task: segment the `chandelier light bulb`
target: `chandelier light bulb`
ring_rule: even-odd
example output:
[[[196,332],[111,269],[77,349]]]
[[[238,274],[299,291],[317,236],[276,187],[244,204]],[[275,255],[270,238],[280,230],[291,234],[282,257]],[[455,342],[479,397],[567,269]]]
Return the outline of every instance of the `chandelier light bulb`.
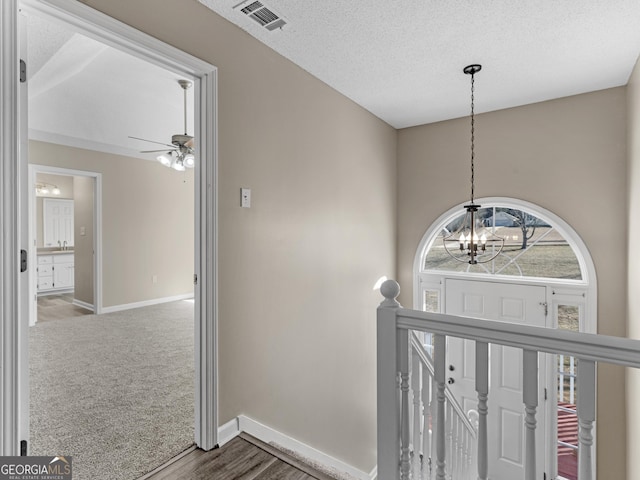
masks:
[[[60,195],[61,193],[60,189],[57,186],[53,188],[51,193],[54,195]]]

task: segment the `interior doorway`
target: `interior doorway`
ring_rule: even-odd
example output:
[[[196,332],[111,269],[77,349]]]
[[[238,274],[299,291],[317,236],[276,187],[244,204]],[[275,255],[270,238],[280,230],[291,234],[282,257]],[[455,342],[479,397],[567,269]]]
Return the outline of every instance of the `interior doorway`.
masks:
[[[78,314],[83,311],[87,313],[102,313],[102,179],[101,173],[32,164],[29,167],[29,183],[34,186],[29,197],[29,243],[35,247],[30,252],[30,264],[37,267],[29,270],[30,297],[29,326],[35,325],[38,319],[38,302],[48,295],[72,294],[66,303],[78,307]],[[63,217],[65,228],[60,226],[58,218],[47,218],[47,202],[54,203],[62,198],[64,203],[70,203],[71,218]]]
[[[168,170],[154,159],[136,158],[136,149],[157,148],[137,139],[131,156],[119,151],[120,143],[142,126],[153,128],[139,135],[153,138],[156,126],[146,119],[154,96],[159,104],[169,96],[155,91],[168,83],[181,106],[177,77],[182,77],[91,39],[73,29],[32,14],[27,16],[27,64],[32,66],[27,77],[29,124],[30,213],[32,269],[30,285],[35,287],[29,338],[30,430],[27,453],[38,456],[58,452],[74,457],[74,471],[79,477],[108,478],[107,471],[115,469],[122,478],[137,478],[194,444],[194,304],[182,301],[193,296],[195,188],[193,171]],[[114,70],[114,64],[126,64],[129,75],[136,71],[147,91],[135,87],[131,77],[114,74],[105,82],[102,70]],[[66,295],[71,295],[71,301],[99,314],[82,317],[70,314]],[[186,107],[190,103],[189,131],[193,131],[193,96],[185,97],[185,133],[187,128]],[[154,115],[168,124],[176,116],[169,104],[165,117]],[[146,96],[150,99],[141,106],[125,95]],[[102,268],[102,245],[110,255],[105,272]],[[47,322],[36,322],[38,310],[47,311]],[[116,457],[129,459],[115,467],[108,463]],[[138,308],[175,301],[179,304],[152,308]],[[106,295],[106,314],[103,308],[102,293]],[[61,351],[57,346],[63,342],[69,347]],[[104,197],[107,215],[101,215]],[[164,138],[164,129],[155,134]]]
[[[28,216],[27,203],[28,181],[26,151],[26,105],[20,104],[19,67],[15,54],[20,48],[19,10],[33,12],[68,23],[77,29],[112,46],[194,79],[199,104],[195,127],[196,145],[199,161],[195,171],[196,224],[195,233],[195,273],[197,280],[195,291],[195,355],[196,443],[204,449],[212,449],[217,443],[216,303],[217,299],[216,274],[217,215],[216,188],[216,86],[217,72],[215,67],[167,45],[75,1],[24,0],[18,3],[11,0],[0,0],[4,34],[0,59],[3,75],[1,94],[7,106],[6,119],[0,132],[3,171],[6,175],[2,196],[6,214],[3,218],[3,231],[7,232],[6,248],[2,250],[3,264],[12,272],[20,272],[20,260],[14,253],[19,250],[30,251],[26,229]],[[1,396],[3,417],[13,421],[3,423],[1,448],[4,455],[17,455],[23,450],[28,433],[28,348],[27,342],[29,301],[28,288],[23,282],[27,275],[6,278],[2,284],[4,304],[1,329],[8,334],[2,336],[2,345],[5,356],[3,378],[7,387]]]

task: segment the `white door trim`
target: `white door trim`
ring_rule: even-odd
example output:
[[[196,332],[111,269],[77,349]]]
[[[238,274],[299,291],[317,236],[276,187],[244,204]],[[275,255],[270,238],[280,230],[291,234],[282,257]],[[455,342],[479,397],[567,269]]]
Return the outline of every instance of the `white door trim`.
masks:
[[[0,245],[0,332],[2,367],[0,371],[0,391],[2,431],[0,437],[0,455],[19,455],[19,440],[25,429],[19,422],[20,391],[22,386],[19,381],[18,369],[21,341],[19,330],[20,306],[19,282],[24,277],[19,274],[19,250],[27,247],[20,242],[20,224],[18,216],[20,192],[17,187],[21,178],[19,161],[20,156],[19,135],[19,70],[18,13],[17,2],[10,0],[0,0],[0,42],[2,46],[0,53],[0,228],[3,233]]]
[[[93,296],[93,307],[95,315],[103,313],[102,263],[102,173],[96,172],[79,170],[43,165],[29,164],[29,185],[35,185],[37,173],[47,173],[60,175],[89,177],[94,179],[94,221],[93,226],[94,236],[93,243],[94,257],[93,280],[94,289]],[[29,251],[29,265],[36,265],[37,260],[36,241],[37,230],[36,221],[35,190],[29,189],[29,245],[34,246]],[[37,276],[34,269],[29,269],[29,298],[34,299],[37,293]],[[35,325],[38,311],[30,300],[29,325]]]
[[[21,0],[20,8],[66,23],[85,35],[194,80],[196,110],[195,135],[200,161],[196,168],[195,203],[196,207],[195,270],[198,280],[195,290],[196,304],[195,314],[196,414],[196,444],[206,450],[216,447],[218,422],[217,385],[217,125],[217,70],[215,66],[196,58],[74,0]],[[18,427],[19,419],[25,418],[28,399],[19,398],[19,381],[26,368],[26,353],[18,348],[20,322],[27,322],[27,313],[19,310],[22,293],[19,288],[19,249],[26,249],[27,237],[19,232],[19,196],[28,185],[19,172],[19,123],[20,115],[18,103],[19,78],[18,3],[14,0],[0,0],[0,41],[3,46],[0,52],[0,171],[2,179],[0,183],[0,226],[4,235],[0,250],[0,329],[2,353],[0,404],[1,424],[0,455],[18,455],[20,440],[28,439],[28,432]]]

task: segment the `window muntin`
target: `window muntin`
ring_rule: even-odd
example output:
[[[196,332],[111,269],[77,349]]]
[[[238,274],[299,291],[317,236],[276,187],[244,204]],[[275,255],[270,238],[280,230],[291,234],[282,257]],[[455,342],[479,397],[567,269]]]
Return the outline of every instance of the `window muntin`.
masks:
[[[456,230],[464,218],[464,212],[450,221],[440,232],[433,241],[424,259],[423,267],[425,271],[466,272],[484,274],[539,278],[547,278],[571,280],[583,280],[579,261],[571,246],[557,229],[545,221],[532,214],[520,209],[501,207],[480,208],[477,217],[479,222],[497,235],[505,238],[505,244],[502,252],[491,262],[474,265],[457,261],[449,256],[443,247],[443,237]]]

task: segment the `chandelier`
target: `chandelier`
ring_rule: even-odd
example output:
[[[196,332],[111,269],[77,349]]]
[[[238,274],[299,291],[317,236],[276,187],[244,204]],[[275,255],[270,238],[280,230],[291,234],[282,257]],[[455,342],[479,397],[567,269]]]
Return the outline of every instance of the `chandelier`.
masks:
[[[461,223],[454,232],[443,238],[444,248],[451,257],[458,261],[471,264],[486,263],[497,257],[504,247],[504,239],[496,235],[489,229],[485,227],[477,215],[481,206],[474,201],[475,187],[475,157],[474,153],[475,135],[474,100],[474,91],[475,75],[483,68],[478,64],[473,64],[464,68],[463,72],[471,76],[471,191],[469,204],[464,206],[466,213]]]

